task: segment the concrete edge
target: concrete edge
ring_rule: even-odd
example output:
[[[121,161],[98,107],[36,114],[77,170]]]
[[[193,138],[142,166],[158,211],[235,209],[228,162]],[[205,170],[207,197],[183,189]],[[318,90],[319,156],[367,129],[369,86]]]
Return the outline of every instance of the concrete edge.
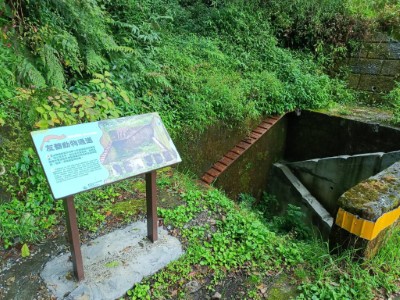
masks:
[[[288,167],[280,163],[276,163],[275,166],[279,168],[291,183],[292,185],[302,197],[303,201],[319,216],[321,220],[329,229],[332,228],[334,221],[333,217],[329,213],[320,203],[308,190],[291,171]]]

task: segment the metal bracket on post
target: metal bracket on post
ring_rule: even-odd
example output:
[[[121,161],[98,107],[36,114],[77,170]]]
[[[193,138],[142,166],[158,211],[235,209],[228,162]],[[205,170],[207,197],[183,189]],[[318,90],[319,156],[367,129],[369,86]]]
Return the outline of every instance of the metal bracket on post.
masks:
[[[151,242],[155,242],[158,238],[158,228],[157,205],[157,201],[156,178],[156,170],[145,174],[146,186],[146,191],[147,213],[147,231],[148,237]]]
[[[73,270],[76,278],[79,282],[84,279],[83,261],[81,251],[80,244],[80,240],[78,227],[75,207],[74,204],[74,196],[69,196],[66,198],[64,198],[64,206],[66,217],[67,226],[68,232],[68,237],[70,245],[70,248],[72,256]]]

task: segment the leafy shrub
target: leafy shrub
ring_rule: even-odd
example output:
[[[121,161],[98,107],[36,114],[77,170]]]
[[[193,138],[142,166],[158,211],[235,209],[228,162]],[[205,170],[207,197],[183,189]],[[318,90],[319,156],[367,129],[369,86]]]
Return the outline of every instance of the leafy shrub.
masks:
[[[272,230],[281,234],[294,233],[298,239],[309,239],[312,235],[312,231],[309,224],[310,224],[309,220],[306,220],[306,215],[298,206],[290,204],[285,208],[277,200],[275,196],[264,192],[261,200],[257,201],[251,195],[241,194],[239,198],[242,203],[242,206],[258,211],[260,215],[267,221],[271,229]]]
[[[49,229],[55,223],[60,212],[60,206],[55,202],[50,194],[45,176],[37,157],[33,149],[29,149],[23,153],[20,160],[11,171],[11,174],[19,178],[18,184],[9,187],[9,191],[12,196],[11,202],[0,203],[0,239],[4,247],[7,248],[17,242],[31,242],[38,241],[45,237],[45,229]]]
[[[243,45],[247,50],[256,46],[261,49],[271,41],[270,36],[275,35],[281,45],[295,49],[307,50],[320,57],[327,66],[331,66],[335,57],[342,57],[353,48],[352,39],[359,39],[365,35],[369,26],[368,21],[350,14],[344,1],[335,0],[301,1],[238,1],[223,1],[213,2],[214,5],[209,5],[203,1],[190,1],[189,8],[194,20],[191,25],[196,30],[206,35],[213,31],[231,38],[231,42]]]
[[[0,101],[6,99],[11,98],[14,94],[15,86],[16,84],[15,69],[19,59],[15,56],[10,48],[12,44],[3,43],[0,38],[0,70],[1,68],[0,77]],[[4,124],[4,119],[2,122],[2,116],[0,113],[0,125]]]
[[[46,0],[37,5],[30,1],[21,1],[15,8],[13,20],[19,27],[22,50],[27,53],[18,68],[20,81],[38,88],[48,86],[59,89],[65,87],[82,98],[78,119],[91,120],[110,115],[96,112],[105,106],[93,104],[102,99],[87,98],[88,93],[104,92],[115,101],[122,114],[134,114],[157,110],[171,130],[177,132],[188,124],[201,130],[218,119],[227,122],[235,122],[265,114],[291,110],[298,106],[307,107],[320,107],[349,96],[341,84],[326,77],[310,57],[294,54],[277,46],[278,42],[273,33],[275,29],[271,25],[272,12],[278,12],[293,21],[294,6],[256,1],[144,1],[134,4],[124,0],[112,1],[104,0],[95,2],[85,1],[76,5],[71,0],[55,1]],[[41,121],[38,125],[42,128],[56,124],[70,124],[75,116],[67,117],[64,108],[43,100],[38,107]],[[108,71],[113,74],[114,90],[93,88],[93,77]],[[313,5],[301,3],[299,10],[304,21]],[[325,14],[319,11],[321,20],[331,13],[338,4],[335,0]],[[119,101],[121,94],[118,90],[134,101]],[[74,102],[66,100],[67,106]],[[29,19],[24,15],[29,11]]]
[[[376,23],[378,30],[381,30],[397,35],[398,37],[399,33],[400,3],[395,0],[377,0],[373,1],[361,0],[349,0],[345,2],[350,14],[364,18]]]
[[[52,226],[58,223],[63,214],[63,201],[53,199],[41,165],[37,156],[33,149],[31,148],[23,152],[21,158],[11,170],[8,175],[18,178],[17,183],[10,186],[8,191],[11,195],[11,201],[0,203],[0,246],[7,248],[17,243],[32,242],[41,241],[50,230]],[[112,185],[74,196],[78,219],[78,224],[81,229],[92,231],[96,231],[106,218],[106,214],[114,198],[120,196],[115,187]]]
[[[271,10],[271,24],[273,24],[275,33],[284,44],[293,48],[307,48],[315,52],[319,51],[318,46],[325,45],[331,45],[335,47],[345,46],[350,39],[360,37],[364,35],[367,28],[361,19],[354,18],[347,12],[346,1],[336,0],[319,0],[314,2],[306,1],[292,1],[286,2],[272,1],[267,4],[267,9]]]
[[[111,33],[111,25],[113,21],[105,10],[94,1],[82,1],[78,2],[69,0],[55,1],[48,0],[37,2],[23,0],[11,4],[13,23],[20,28],[17,33],[10,30],[10,34],[18,35],[23,51],[28,51],[29,55],[25,55],[29,58],[18,69],[24,84],[29,83],[29,79],[39,87],[44,87],[43,78],[48,86],[59,88],[63,88],[72,77],[80,77],[86,73],[90,74],[103,72],[110,67],[109,60],[116,56],[131,55],[135,51],[131,47],[117,43]]]
[[[293,109],[292,105],[290,105],[288,99],[288,94],[284,82],[280,81],[275,72],[261,71],[263,72],[255,72],[249,73],[244,83],[246,91],[245,97],[255,103],[257,111],[259,111],[264,114],[267,114],[274,111],[280,113]]]
[[[122,106],[123,103],[130,103],[130,98],[127,92],[122,89],[110,79],[111,75],[108,71],[103,74],[94,74],[95,78],[86,83],[77,84],[74,88],[80,94],[54,88],[34,89],[18,89],[16,97],[1,105],[0,108],[4,107],[4,112],[3,123],[10,125],[18,119],[30,130],[35,127],[41,129],[62,125],[70,125],[85,122],[95,121],[112,117],[114,118],[121,115],[121,110],[115,105],[114,98]],[[6,112],[13,114],[9,116]]]
[[[386,98],[389,102],[389,105],[391,105],[393,113],[393,122],[396,124],[400,124],[400,83],[397,83],[395,88],[386,96]]]
[[[394,38],[399,39],[400,37],[400,3],[397,1],[392,1],[385,1],[385,4],[382,10],[378,10],[379,14],[377,18],[379,23],[380,29],[391,34]]]

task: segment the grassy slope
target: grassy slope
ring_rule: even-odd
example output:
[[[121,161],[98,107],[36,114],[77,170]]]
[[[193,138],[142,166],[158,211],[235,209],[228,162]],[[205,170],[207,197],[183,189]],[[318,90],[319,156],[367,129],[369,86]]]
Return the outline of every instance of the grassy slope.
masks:
[[[128,294],[133,299],[164,299],[172,297],[187,299],[191,297],[187,287],[188,282],[197,281],[203,288],[199,293],[200,297],[212,296],[216,290],[234,299],[262,299],[275,293],[271,287],[277,276],[283,272],[288,275],[285,280],[298,291],[293,293],[300,299],[371,299],[377,296],[390,295],[399,289],[399,250],[397,244],[400,238],[399,231],[394,231],[389,242],[373,260],[362,262],[352,262],[351,253],[347,253],[340,256],[330,255],[325,243],[316,239],[299,240],[296,236],[301,227],[294,226],[287,234],[277,233],[277,223],[272,219],[265,219],[260,212],[252,208],[251,203],[247,201],[236,204],[219,191],[212,188],[208,189],[198,186],[188,177],[179,173],[164,173],[162,179],[165,188],[185,203],[173,208],[159,210],[165,224],[172,226],[171,232],[179,237],[185,246],[185,255],[177,261],[170,264],[163,270],[135,286]],[[292,216],[280,221],[301,224],[301,215],[294,221]],[[234,287],[226,288],[231,280],[237,280]]]

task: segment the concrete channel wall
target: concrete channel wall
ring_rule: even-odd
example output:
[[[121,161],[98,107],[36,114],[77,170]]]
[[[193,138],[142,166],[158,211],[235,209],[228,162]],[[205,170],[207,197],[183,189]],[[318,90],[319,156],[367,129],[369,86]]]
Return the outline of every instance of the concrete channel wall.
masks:
[[[267,187],[272,175],[270,171],[274,163],[282,160],[291,162],[307,160],[317,158],[380,152],[392,152],[400,149],[400,130],[377,124],[367,123],[310,111],[302,111],[300,117],[293,113],[289,113],[284,116],[245,151],[235,148],[242,144],[249,131],[245,132],[218,126],[209,131],[202,133],[198,133],[178,147],[184,159],[185,163],[180,164],[180,168],[187,169],[196,174],[213,176],[213,180],[206,181],[226,191],[229,196],[235,198],[241,193],[248,193],[259,199]],[[249,136],[258,128],[255,124]],[[225,160],[229,159],[229,166],[221,158]],[[223,167],[221,163],[225,163]]]
[[[288,124],[285,153],[285,160],[294,162],[316,158],[339,156],[340,155],[351,155],[367,153],[384,152],[388,152],[400,150],[400,130],[379,124],[363,122],[337,116],[332,116],[327,114],[309,111],[302,111],[301,116],[297,116],[294,114],[288,114]]]
[[[287,122],[287,118],[283,117],[270,128],[267,132],[257,139],[257,141],[245,152],[238,156],[230,166],[218,176],[214,184],[217,187],[225,190],[228,195],[234,199],[241,193],[251,194],[258,199],[262,197],[266,184],[269,180],[270,171],[274,163],[283,159],[283,155],[285,147]]]
[[[380,172],[396,162],[400,160],[400,151],[393,151],[395,152],[383,153],[384,152],[355,155],[351,156],[345,155],[334,157],[315,159],[297,162],[289,163],[287,165],[300,181],[310,192],[315,197],[316,197],[332,216],[335,216],[338,208],[338,200],[341,195],[349,189],[356,185],[360,182]]]
[[[280,205],[281,211],[284,212],[289,204],[299,206],[306,215],[311,226],[316,226],[324,238],[328,238],[336,216],[339,206],[339,199],[341,195],[364,180],[370,178],[376,174],[386,169],[400,160],[400,150],[388,153],[375,153],[350,156],[346,155],[336,157],[322,158],[290,163],[275,163],[271,171],[270,179],[268,183],[267,190],[269,193],[275,195]]]
[[[306,222],[318,229],[325,239],[329,239],[337,214],[339,197],[361,181],[372,176],[400,160],[400,130],[382,125],[367,123],[309,111],[303,111],[300,117],[291,112],[282,117],[260,125],[252,131],[248,137],[240,141],[234,146],[230,143],[224,143],[226,151],[222,158],[211,163],[201,179],[204,183],[213,185],[224,190],[230,197],[235,198],[241,193],[248,193],[261,200],[264,191],[277,196],[277,206],[274,210],[277,214],[286,212],[289,204],[299,206],[307,216]],[[195,147],[197,151],[210,148]],[[205,140],[212,145],[213,140]],[[208,154],[203,151],[203,156]]]

